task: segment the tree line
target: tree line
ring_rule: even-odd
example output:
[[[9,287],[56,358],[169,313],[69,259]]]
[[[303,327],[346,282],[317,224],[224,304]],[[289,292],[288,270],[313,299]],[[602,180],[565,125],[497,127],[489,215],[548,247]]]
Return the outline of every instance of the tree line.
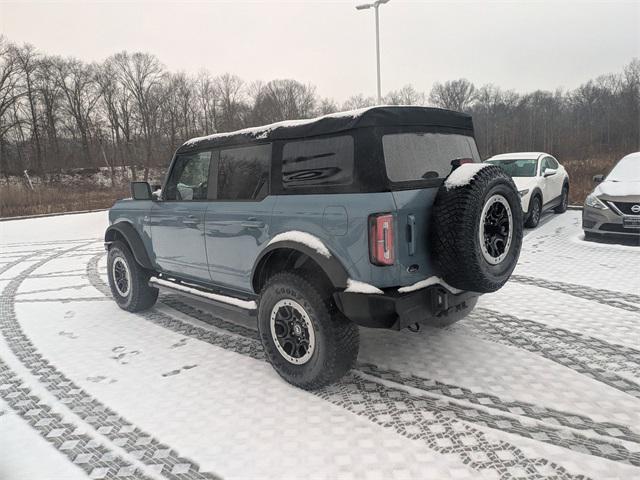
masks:
[[[342,104],[318,95],[315,86],[288,79],[248,82],[229,72],[215,76],[205,70],[195,75],[168,71],[156,56],[146,53],[117,53],[100,63],[89,63],[73,58],[47,55],[28,44],[16,45],[0,35],[0,171],[3,175],[54,172],[72,168],[131,167],[132,179],[147,178],[150,167],[166,165],[174,150],[188,138],[291,119],[302,118],[374,105],[376,99],[360,94],[352,96]],[[473,114],[477,142],[482,157],[509,151],[546,151],[560,158],[580,159],[608,155],[617,156],[640,149],[640,59],[633,59],[620,73],[603,75],[572,90],[538,91],[522,94],[490,84],[478,87],[464,78],[435,84],[428,95],[409,85],[385,95],[383,103],[394,105],[431,105]]]

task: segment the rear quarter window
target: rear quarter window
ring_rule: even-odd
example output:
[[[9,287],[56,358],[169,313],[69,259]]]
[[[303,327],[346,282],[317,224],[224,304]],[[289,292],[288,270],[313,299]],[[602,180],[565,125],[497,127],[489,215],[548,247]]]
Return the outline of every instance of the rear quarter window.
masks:
[[[413,132],[411,133],[400,133],[383,135],[382,139],[387,177],[393,182],[400,182],[441,178],[445,178],[452,170],[451,160],[469,158],[476,162],[480,161],[479,154],[473,137],[458,134]]]
[[[292,189],[306,187],[345,185],[351,184],[353,180],[354,156],[354,140],[350,135],[339,136],[304,140],[285,143],[282,152],[282,184],[285,189]]]

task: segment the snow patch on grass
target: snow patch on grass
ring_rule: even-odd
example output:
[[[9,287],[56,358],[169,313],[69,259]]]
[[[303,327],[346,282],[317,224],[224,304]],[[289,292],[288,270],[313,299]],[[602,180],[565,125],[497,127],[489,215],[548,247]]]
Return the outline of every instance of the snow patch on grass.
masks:
[[[468,164],[463,164],[454,170],[444,182],[445,188],[449,190],[467,185],[471,182],[478,172],[491,165],[484,163],[466,163]]]
[[[270,241],[267,246],[280,241],[290,241],[302,244],[314,250],[324,257],[329,258],[331,257],[331,253],[321,240],[314,236],[306,232],[298,231],[287,231],[274,236]]]
[[[347,287],[344,292],[360,293],[367,294],[383,294],[383,291],[376,287],[367,283],[358,281],[351,279],[347,279]]]

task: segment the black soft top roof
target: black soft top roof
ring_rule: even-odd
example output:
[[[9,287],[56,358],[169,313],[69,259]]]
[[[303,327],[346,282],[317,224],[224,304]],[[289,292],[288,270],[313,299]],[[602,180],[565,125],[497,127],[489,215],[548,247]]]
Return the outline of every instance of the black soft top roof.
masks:
[[[291,139],[307,137],[340,132],[362,127],[395,126],[431,126],[472,130],[473,126],[471,116],[463,113],[438,108],[411,106],[378,106],[373,107],[331,114],[316,118],[310,119],[285,121],[263,126],[244,129],[232,132],[215,134],[204,137],[195,138],[187,141],[178,149],[178,153],[199,149],[256,143],[274,140]]]

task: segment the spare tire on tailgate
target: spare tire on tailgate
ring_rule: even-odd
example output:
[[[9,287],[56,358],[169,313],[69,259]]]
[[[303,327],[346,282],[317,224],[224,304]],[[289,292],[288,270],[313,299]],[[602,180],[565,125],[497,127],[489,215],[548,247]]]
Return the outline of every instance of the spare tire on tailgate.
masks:
[[[506,283],[516,265],[520,252],[523,235],[523,215],[519,194],[513,180],[501,169],[495,165],[471,163],[462,165],[452,172],[441,187],[436,198],[432,217],[433,225],[432,249],[441,277],[450,285],[462,290],[484,293],[496,291]]]

